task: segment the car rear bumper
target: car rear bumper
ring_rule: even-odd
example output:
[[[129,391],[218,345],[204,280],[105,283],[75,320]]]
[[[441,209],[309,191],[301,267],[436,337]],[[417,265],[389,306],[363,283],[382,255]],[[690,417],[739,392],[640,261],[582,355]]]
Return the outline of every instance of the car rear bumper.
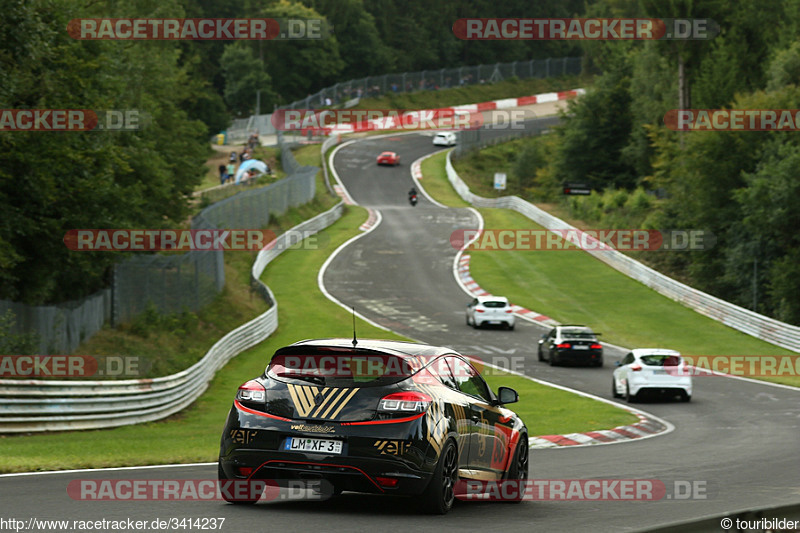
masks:
[[[425,437],[424,416],[398,423],[344,424],[327,422],[311,423],[266,417],[239,410],[235,405],[231,410],[221,441],[219,463],[226,477],[232,479],[291,480],[326,480],[339,490],[410,495],[421,493],[427,485],[438,461],[437,449]],[[289,451],[285,449],[286,440],[292,437],[337,440],[343,442],[341,454]],[[380,477],[396,479],[396,485],[391,487],[379,481]]]
[[[557,355],[558,362],[569,363],[590,363],[600,361],[602,358],[602,350],[558,350]]]
[[[691,396],[693,391],[691,378],[687,377],[678,378],[674,377],[670,377],[666,379],[650,380],[640,380],[633,378],[629,379],[629,385],[631,394],[637,394],[644,391],[646,392],[664,394],[672,394],[672,395],[685,393],[686,395]]]

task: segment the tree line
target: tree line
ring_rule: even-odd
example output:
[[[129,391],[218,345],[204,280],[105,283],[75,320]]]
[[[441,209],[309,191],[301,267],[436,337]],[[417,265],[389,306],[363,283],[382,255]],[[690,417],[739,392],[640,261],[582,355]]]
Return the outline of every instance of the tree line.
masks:
[[[583,0],[545,0],[532,7],[524,0],[431,2],[420,0],[134,0],[123,2],[112,0],[0,0],[4,20],[0,27],[0,109],[75,109],[139,111],[149,119],[137,131],[42,132],[0,131],[0,291],[0,298],[37,305],[76,300],[110,284],[114,264],[124,256],[120,253],[69,251],[62,241],[66,230],[88,228],[165,228],[183,224],[190,213],[188,198],[205,173],[209,136],[227,127],[232,116],[247,115],[254,111],[256,91],[260,89],[262,110],[303,97],[335,82],[377,74],[577,54],[575,43],[468,42],[456,40],[450,28],[456,19],[490,13],[494,16],[534,15],[569,16],[583,11]],[[334,27],[334,36],[318,41],[162,41],[76,40],[67,33],[69,21],[84,18],[229,18],[323,18]]]
[[[570,106],[563,125],[552,138],[536,140],[518,154],[514,172],[521,188],[534,198],[556,199],[562,182],[591,182],[598,192],[591,197],[563,200],[575,215],[599,224],[648,229],[701,229],[713,233],[717,242],[710,250],[691,252],[649,252],[640,255],[652,265],[704,291],[787,322],[800,324],[800,147],[798,132],[695,131],[677,132],[665,127],[664,115],[677,108],[767,110],[800,108],[800,4],[786,0],[744,0],[733,3],[714,0],[682,0],[667,3],[656,0],[603,0],[588,7],[586,16],[694,17],[714,19],[722,30],[714,39],[689,41],[584,42],[585,59],[603,71],[587,95]]]

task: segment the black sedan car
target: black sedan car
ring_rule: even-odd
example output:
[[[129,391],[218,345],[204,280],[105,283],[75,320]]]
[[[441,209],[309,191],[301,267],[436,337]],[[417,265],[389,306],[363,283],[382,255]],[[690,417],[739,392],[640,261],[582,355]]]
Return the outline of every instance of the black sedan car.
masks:
[[[415,496],[426,511],[444,515],[452,507],[458,480],[525,480],[528,473],[528,433],[522,419],[503,405],[519,401],[515,390],[502,386],[495,395],[468,359],[450,349],[406,342],[367,340],[328,339],[301,341],[276,351],[264,373],[239,388],[222,435],[219,462],[219,481],[244,480],[267,480],[280,486],[282,481],[293,484],[306,480],[324,481],[334,495],[342,491]],[[233,503],[255,503],[255,499],[230,498]]]
[[[594,333],[589,327],[580,325],[558,325],[538,339],[538,361],[548,361],[551,366],[569,363],[581,363],[599,367],[603,367],[603,348],[597,337],[598,333]]]

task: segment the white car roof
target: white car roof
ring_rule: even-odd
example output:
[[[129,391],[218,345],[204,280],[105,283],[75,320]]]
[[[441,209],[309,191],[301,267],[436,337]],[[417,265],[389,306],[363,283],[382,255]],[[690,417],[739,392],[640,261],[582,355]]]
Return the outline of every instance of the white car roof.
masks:
[[[653,355],[680,356],[681,354],[677,351],[668,349],[656,348],[638,348],[631,350],[635,357],[639,357]]]

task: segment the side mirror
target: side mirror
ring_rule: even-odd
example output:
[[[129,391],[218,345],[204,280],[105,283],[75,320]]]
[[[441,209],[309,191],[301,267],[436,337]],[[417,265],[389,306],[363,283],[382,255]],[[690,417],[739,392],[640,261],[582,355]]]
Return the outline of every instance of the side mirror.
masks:
[[[518,392],[511,388],[502,386],[498,388],[498,403],[503,405],[518,402],[519,398]]]

